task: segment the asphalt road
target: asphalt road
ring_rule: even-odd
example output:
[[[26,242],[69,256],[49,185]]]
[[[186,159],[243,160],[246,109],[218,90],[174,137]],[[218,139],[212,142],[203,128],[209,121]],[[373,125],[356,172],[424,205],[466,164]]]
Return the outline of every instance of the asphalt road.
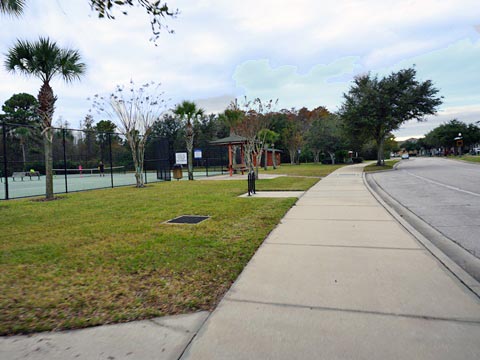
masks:
[[[401,204],[423,220],[476,257],[480,259],[480,165],[472,164],[440,158],[411,158],[407,160],[402,160],[396,171],[377,173],[371,175],[380,187]]]

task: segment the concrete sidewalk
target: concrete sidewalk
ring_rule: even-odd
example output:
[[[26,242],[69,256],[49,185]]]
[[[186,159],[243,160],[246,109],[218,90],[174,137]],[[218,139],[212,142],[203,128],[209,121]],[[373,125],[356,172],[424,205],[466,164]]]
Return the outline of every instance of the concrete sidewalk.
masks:
[[[182,357],[188,359],[478,359],[480,355],[480,300],[434,257],[379,204],[364,185],[361,165],[341,168],[321,181],[308,191],[286,215],[279,226],[272,232],[202,328]]]

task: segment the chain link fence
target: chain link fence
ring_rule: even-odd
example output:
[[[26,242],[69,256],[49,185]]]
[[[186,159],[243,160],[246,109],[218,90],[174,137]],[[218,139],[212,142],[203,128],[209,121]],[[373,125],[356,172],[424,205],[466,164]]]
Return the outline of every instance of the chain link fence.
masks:
[[[129,146],[123,134],[63,128],[53,128],[52,150],[53,154],[53,173],[54,193],[58,194],[79,191],[131,185],[135,185],[134,166]],[[1,123],[0,136],[0,199],[7,199],[36,196],[45,195],[45,172],[44,137],[39,127],[5,123]],[[145,183],[171,180],[171,171],[176,161],[176,153],[187,152],[183,149],[174,149],[169,139],[152,137],[146,144],[143,174]],[[198,178],[226,173],[228,163],[226,149],[213,147],[196,151],[202,155],[194,160],[194,176]]]

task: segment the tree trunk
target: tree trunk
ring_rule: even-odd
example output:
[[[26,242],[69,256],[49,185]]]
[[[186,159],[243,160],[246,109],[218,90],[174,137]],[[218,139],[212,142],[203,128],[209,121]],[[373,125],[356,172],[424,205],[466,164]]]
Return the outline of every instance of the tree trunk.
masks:
[[[335,163],[335,153],[329,152],[328,152],[331,159],[332,165],[336,164]]]
[[[378,150],[377,155],[377,166],[384,166],[384,138],[383,138],[379,141],[381,142],[377,142],[377,146]]]
[[[276,148],[272,147],[272,161],[273,169],[275,170],[277,167],[276,160],[275,149]]]
[[[143,174],[144,166],[144,150],[146,139],[146,134],[143,138],[139,140],[136,155],[137,153],[137,163],[136,167],[137,171],[136,170],[137,187],[144,187],[144,178]]]
[[[191,123],[192,122],[188,122],[186,126],[186,143],[188,158],[187,162],[188,168],[188,179],[190,180],[194,180],[193,175],[193,142],[194,136],[193,127]]]
[[[315,150],[313,151],[314,159],[314,163],[318,164],[319,162],[319,158],[320,150]]]
[[[260,149],[258,149],[258,153],[256,155],[255,173],[255,179],[258,179],[259,177],[259,168],[261,160],[262,154],[262,150]]]
[[[244,153],[245,151],[244,157],[246,164],[247,167],[249,172],[254,171],[253,159],[254,145],[250,142],[252,141],[247,140],[247,141],[245,144]]]
[[[25,145],[24,141],[21,141],[22,156],[23,164],[23,170],[25,173],[26,169],[26,158]]]
[[[45,161],[46,183],[46,200],[54,200],[53,185],[53,154],[52,147],[53,139],[52,128],[45,130],[44,135],[44,143]]]
[[[296,149],[292,150],[293,149],[289,149],[290,161],[292,165],[296,163],[295,162]]]
[[[268,147],[266,146],[264,146],[264,170],[265,170],[269,169],[267,167],[268,163],[267,165],[268,157]]]
[[[145,186],[143,173],[144,165],[144,154],[145,144],[149,135],[144,135],[141,139],[136,131],[131,130],[126,132],[127,141],[130,147],[132,155],[132,159],[134,164],[135,177],[136,181],[136,188],[142,188]]]
[[[53,116],[55,104],[57,98],[54,96],[53,91],[48,82],[44,82],[39,92],[38,96],[39,106],[38,110],[40,117],[42,120],[42,130],[44,137],[45,163],[46,183],[46,199],[51,200],[54,198],[53,193],[53,156],[52,152],[53,134],[51,127],[51,123]]]

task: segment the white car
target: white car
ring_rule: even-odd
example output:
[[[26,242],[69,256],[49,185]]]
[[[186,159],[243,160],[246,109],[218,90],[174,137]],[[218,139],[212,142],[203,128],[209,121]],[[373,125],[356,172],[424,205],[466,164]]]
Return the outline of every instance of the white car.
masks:
[[[409,159],[409,154],[407,153],[405,153],[401,155],[401,158],[404,159]]]

